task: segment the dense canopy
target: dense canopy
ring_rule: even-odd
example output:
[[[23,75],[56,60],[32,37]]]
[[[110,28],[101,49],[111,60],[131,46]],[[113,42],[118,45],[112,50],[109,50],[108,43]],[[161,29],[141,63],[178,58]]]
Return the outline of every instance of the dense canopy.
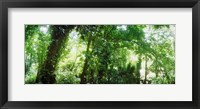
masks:
[[[25,83],[28,84],[175,84],[175,25],[25,25]]]

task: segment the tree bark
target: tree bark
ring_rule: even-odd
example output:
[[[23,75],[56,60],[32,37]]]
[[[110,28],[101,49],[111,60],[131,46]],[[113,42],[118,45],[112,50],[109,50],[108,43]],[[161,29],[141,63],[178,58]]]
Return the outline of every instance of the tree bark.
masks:
[[[158,72],[159,74],[158,69],[158,61],[157,63],[158,60],[156,56],[156,64],[155,68],[156,74],[156,79],[158,76]]]
[[[26,57],[25,66],[25,75],[29,73],[30,69],[31,65],[32,67],[33,59],[32,61],[33,57],[32,59],[32,54],[30,54],[30,58],[28,60]]]
[[[136,84],[140,84],[140,74],[141,64],[142,60],[140,56],[139,55],[139,59],[136,65]]]
[[[144,84],[146,84],[147,80],[147,72],[148,74],[147,69],[147,56],[145,56],[145,75]]]
[[[88,59],[89,50],[91,42],[91,34],[88,39],[88,44],[87,45],[86,52],[85,56],[86,56],[83,68],[83,71],[82,71],[80,84],[86,84],[87,80],[86,82],[86,70],[87,72],[89,57]]]
[[[54,25],[50,27],[53,29],[52,30],[52,34],[51,32],[52,37],[52,41],[49,47],[48,48],[47,58],[46,59],[40,67],[38,71],[38,73],[36,79],[36,83],[51,84],[56,83],[56,79],[55,78],[56,76],[54,72],[58,62],[58,59],[60,55],[60,51],[64,42],[65,42],[67,37],[69,33],[75,26],[71,25],[72,26],[55,25]]]

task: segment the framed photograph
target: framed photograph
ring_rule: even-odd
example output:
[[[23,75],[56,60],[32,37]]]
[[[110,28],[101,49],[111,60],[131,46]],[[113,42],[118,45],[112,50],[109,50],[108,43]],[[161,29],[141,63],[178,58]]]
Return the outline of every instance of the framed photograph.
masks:
[[[199,109],[199,91],[199,80],[200,78],[198,69],[199,63],[198,54],[199,56],[199,22],[200,4],[198,0],[97,0],[17,0],[1,0],[0,3],[0,96],[0,107],[3,109],[34,109],[38,108],[69,109],[78,109],[91,108],[98,109],[102,108],[107,109],[113,108],[120,109]]]

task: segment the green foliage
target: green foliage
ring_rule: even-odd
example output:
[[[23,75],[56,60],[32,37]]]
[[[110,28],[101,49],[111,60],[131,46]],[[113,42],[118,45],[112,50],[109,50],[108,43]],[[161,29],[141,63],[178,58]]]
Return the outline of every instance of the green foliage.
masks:
[[[35,84],[36,76],[38,76],[34,73],[32,74],[27,74],[25,77],[25,84]]]
[[[164,75],[153,78],[152,79],[152,84],[175,84],[175,76],[174,72],[169,72]]]
[[[26,75],[35,75],[35,72],[37,75],[37,71],[43,62],[46,58],[47,53],[47,49],[51,41],[51,38],[50,33],[44,33],[41,31],[39,30],[44,26],[26,25],[25,28],[25,35],[26,39],[25,44],[25,69]],[[36,79],[34,78],[29,78],[31,79]],[[30,77],[26,77],[24,78],[28,78]],[[32,81],[34,80],[30,80]]]
[[[56,78],[57,84],[76,84],[80,83],[80,78],[79,78],[72,74],[59,73],[59,75],[58,73]]]
[[[55,70],[48,69],[49,73],[53,72],[56,76],[55,78],[57,84],[127,84],[175,84],[175,25],[74,25],[72,30],[69,35],[63,36],[64,38],[59,38],[55,41],[59,42],[63,42],[61,48],[57,54],[61,54],[56,59],[59,62],[54,65],[50,66],[56,66]],[[65,34],[65,31],[71,26],[65,25],[56,25],[57,29],[62,30],[57,33],[52,34],[51,26],[25,25],[25,35],[26,39],[25,46],[25,66],[26,70],[25,83],[30,84],[34,84],[38,71],[42,66],[47,58],[47,54],[50,52],[48,48],[54,42],[53,37],[59,37],[55,35]],[[41,28],[49,30],[46,32],[41,30]],[[55,60],[52,56],[49,61]],[[52,46],[56,51],[56,46]]]

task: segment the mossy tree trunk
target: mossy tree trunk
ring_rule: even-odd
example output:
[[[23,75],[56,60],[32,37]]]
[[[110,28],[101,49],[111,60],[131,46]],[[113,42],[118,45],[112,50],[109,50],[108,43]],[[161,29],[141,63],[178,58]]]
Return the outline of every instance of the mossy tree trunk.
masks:
[[[71,25],[70,26],[58,25],[53,25],[51,26],[52,34],[51,32],[52,40],[52,41],[48,48],[47,56],[45,61],[40,66],[37,75],[36,79],[36,83],[51,84],[57,83],[56,82],[55,76],[56,78],[55,72],[54,74],[57,65],[59,56],[60,56],[60,52],[64,42],[66,41],[66,37],[67,39],[70,32],[75,26]]]
[[[89,51],[90,53],[89,49],[91,44],[91,40],[92,36],[90,34],[89,37],[87,45],[85,57],[86,57],[85,60],[82,73],[81,75],[81,79],[80,84],[86,84],[87,80],[86,79],[86,75],[88,66],[89,58]]]

